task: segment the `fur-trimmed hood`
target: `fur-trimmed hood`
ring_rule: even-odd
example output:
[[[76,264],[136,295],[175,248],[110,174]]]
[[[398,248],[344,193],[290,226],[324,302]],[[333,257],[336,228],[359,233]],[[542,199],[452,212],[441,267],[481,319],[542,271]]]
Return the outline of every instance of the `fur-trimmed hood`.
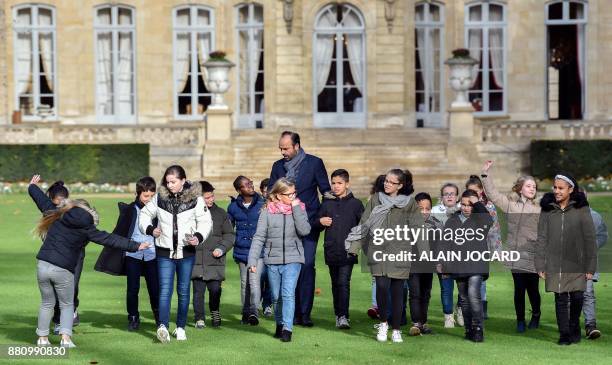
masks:
[[[165,186],[161,185],[158,188],[158,194],[161,199],[166,200],[170,199],[172,197],[177,197],[181,203],[188,203],[195,200],[202,195],[202,191],[201,184],[196,182],[186,181],[183,187],[182,191],[176,194],[170,192]]]
[[[76,226],[86,226],[93,223],[96,227],[99,223],[99,216],[96,210],[90,206],[88,202],[82,199],[64,199],[58,206],[58,210],[68,205],[72,205],[76,208],[80,208],[89,214],[86,216],[81,215],[71,211],[73,210],[71,209],[64,213],[61,218],[69,224]]]
[[[543,211],[551,211],[555,209],[560,209],[552,192],[549,192],[544,195],[540,201],[540,205]],[[585,194],[580,192],[573,192],[570,196],[570,201],[568,206],[574,205],[573,206],[578,209],[589,205],[588,201]]]

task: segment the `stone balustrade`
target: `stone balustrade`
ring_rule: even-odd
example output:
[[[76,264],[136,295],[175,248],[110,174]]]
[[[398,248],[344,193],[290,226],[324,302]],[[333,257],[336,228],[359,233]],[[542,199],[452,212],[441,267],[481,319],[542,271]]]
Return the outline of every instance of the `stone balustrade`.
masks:
[[[508,143],[527,142],[531,140],[552,139],[570,140],[573,139],[612,139],[612,121],[532,121],[503,121],[496,120],[492,121],[479,121],[478,124],[480,132],[480,141],[487,143]]]

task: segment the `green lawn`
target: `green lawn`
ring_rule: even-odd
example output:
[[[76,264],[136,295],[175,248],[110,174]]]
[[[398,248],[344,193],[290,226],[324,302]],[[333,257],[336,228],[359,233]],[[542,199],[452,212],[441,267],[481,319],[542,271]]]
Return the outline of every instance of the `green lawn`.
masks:
[[[183,343],[172,341],[168,346],[157,343],[145,288],[141,293],[141,311],[144,318],[140,332],[130,333],[126,331],[125,294],[125,279],[95,272],[93,266],[102,246],[89,244],[80,286],[80,305],[81,324],[75,328],[74,340],[78,348],[70,352],[70,359],[52,362],[97,363],[101,364],[152,363],[184,364],[199,363],[243,363],[256,364],[288,362],[297,363],[405,363],[482,364],[558,363],[595,364],[606,363],[612,354],[611,340],[612,294],[609,288],[612,274],[604,274],[596,287],[598,303],[598,324],[605,336],[596,341],[583,341],[578,345],[563,347],[556,345],[557,335],[552,294],[543,294],[542,328],[522,334],[515,333],[515,325],[511,275],[507,272],[494,272],[488,282],[489,312],[491,318],[486,321],[486,339],[481,345],[463,340],[463,329],[443,330],[438,282],[434,280],[430,310],[430,322],[435,335],[414,338],[404,335],[404,344],[376,343],[371,320],[364,314],[370,303],[370,276],[355,269],[352,282],[351,309],[352,330],[342,332],[335,329],[329,277],[319,249],[317,285],[322,293],[316,297],[313,317],[315,328],[295,327],[293,342],[284,344],[273,338],[274,322],[265,318],[257,328],[239,324],[240,310],[238,268],[230,259],[221,304],[224,325],[219,329],[196,330],[192,326],[192,311],[189,316],[188,341]],[[32,236],[31,231],[40,215],[27,195],[1,195],[0,200],[0,237],[0,271],[2,279],[0,302],[0,344],[33,344],[36,340],[35,330],[40,296],[36,282],[35,257],[41,242]],[[88,197],[101,214],[101,228],[111,230],[117,217],[116,201],[132,199],[128,196],[122,198],[97,195]],[[612,197],[591,197],[592,205],[602,212],[612,213]],[[52,343],[57,344],[60,339],[51,336]],[[177,308],[175,294],[172,312]]]

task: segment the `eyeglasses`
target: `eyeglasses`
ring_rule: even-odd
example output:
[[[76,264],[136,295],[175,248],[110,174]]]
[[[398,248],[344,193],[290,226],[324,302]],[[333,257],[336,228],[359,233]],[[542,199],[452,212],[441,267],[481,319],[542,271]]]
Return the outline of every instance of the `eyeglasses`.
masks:
[[[384,181],[384,185],[385,184],[400,185],[402,183],[397,182],[393,182],[386,179]]]
[[[446,193],[441,196],[446,197],[454,197],[458,195],[455,193]]]
[[[294,196],[295,197],[297,193],[295,192],[291,192],[293,193],[282,193],[281,195],[285,196],[290,197]]]

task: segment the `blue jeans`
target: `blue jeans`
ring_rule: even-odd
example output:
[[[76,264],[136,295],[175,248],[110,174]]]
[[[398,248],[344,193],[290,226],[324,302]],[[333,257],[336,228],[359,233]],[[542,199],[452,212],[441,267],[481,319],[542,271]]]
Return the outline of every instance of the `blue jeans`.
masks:
[[[298,263],[293,263],[282,265],[267,265],[268,279],[270,286],[271,296],[274,307],[275,317],[277,325],[283,325],[284,330],[292,331],[295,311],[295,290],[300,273],[302,264]]]
[[[441,301],[444,314],[453,314],[453,297],[454,287],[455,283],[453,278],[449,277],[443,279],[441,274],[438,274],[440,286],[441,294]]]
[[[177,327],[185,328],[186,324],[190,298],[190,286],[192,269],[196,258],[193,256],[180,259],[174,259],[157,256],[159,283],[159,322],[168,328],[169,324],[170,310],[174,281],[175,271],[177,276],[177,284],[178,306],[176,323]]]

